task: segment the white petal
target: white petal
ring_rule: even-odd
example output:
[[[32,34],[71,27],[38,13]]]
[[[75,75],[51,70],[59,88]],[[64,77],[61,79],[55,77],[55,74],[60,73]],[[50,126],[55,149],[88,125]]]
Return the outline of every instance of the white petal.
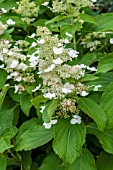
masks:
[[[39,86],[37,86],[34,90],[33,88],[32,92],[36,92],[38,90],[40,90],[38,89],[42,86],[41,85],[40,83]]]
[[[19,89],[19,86],[17,85],[15,85],[15,89],[14,93],[17,93]]]
[[[50,121],[49,123],[44,122],[43,124],[46,129],[50,129],[52,125]]]
[[[70,35],[67,31],[65,34],[69,37],[73,38],[71,37],[73,37],[71,33]]]
[[[113,38],[110,38],[110,44],[113,44]]]
[[[86,95],[90,94],[85,91],[81,91],[83,92],[79,95],[84,96],[88,96]]]
[[[31,36],[27,36],[30,38],[34,38],[36,35],[34,32]]]
[[[10,63],[10,68],[14,68],[17,67],[18,63],[19,63],[18,60],[13,60],[11,64]]]
[[[51,124],[53,124],[53,125],[57,123],[57,120],[55,119],[53,120],[51,120]]]
[[[91,71],[96,71],[98,70],[94,67],[91,67],[91,68],[88,66],[87,65],[87,69]]]
[[[71,124],[76,124],[76,122],[77,124],[76,119],[72,118],[70,121]]]
[[[100,86],[102,85],[98,85],[96,86],[95,86],[93,90],[96,91],[98,91],[98,88],[102,87]]]
[[[44,41],[46,40],[42,39],[38,41],[36,41],[40,44],[44,44],[46,42]]]
[[[59,57],[57,59],[53,60],[53,63],[56,64],[62,64],[63,63],[63,59],[62,61]]]
[[[43,97],[51,99],[55,97],[55,93],[49,93],[49,92],[43,95],[45,96]]]
[[[53,50],[55,54],[61,54],[63,52],[63,48],[62,47],[58,48],[57,47],[53,47]]]
[[[15,21],[11,20],[13,19],[9,19],[5,22],[9,25],[15,25]]]
[[[40,111],[42,114],[45,108],[45,106],[41,106],[40,108],[42,109]]]

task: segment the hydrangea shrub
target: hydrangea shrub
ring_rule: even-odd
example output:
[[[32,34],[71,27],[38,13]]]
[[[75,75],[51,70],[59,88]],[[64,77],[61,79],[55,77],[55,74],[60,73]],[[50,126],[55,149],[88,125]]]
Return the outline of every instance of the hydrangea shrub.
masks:
[[[113,93],[113,28],[113,13],[98,14],[95,10],[95,0],[61,0],[48,1],[42,0],[21,0],[19,1],[13,0],[11,4],[9,0],[1,0],[0,3],[0,144],[0,170],[19,170],[53,170],[54,168],[60,170],[103,170],[105,169],[110,170],[112,166],[113,142],[113,101],[112,97]]]

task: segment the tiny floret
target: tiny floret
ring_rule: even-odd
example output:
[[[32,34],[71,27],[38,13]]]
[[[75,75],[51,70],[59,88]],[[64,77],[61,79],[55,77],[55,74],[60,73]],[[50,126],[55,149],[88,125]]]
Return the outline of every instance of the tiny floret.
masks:
[[[62,92],[66,94],[70,93],[74,90],[75,86],[73,84],[65,83],[63,89],[62,87]]]
[[[69,37],[73,38],[71,37],[73,37],[71,33],[70,35],[67,31],[65,34]]]
[[[50,129],[52,125],[56,124],[57,122],[57,120],[55,119],[53,120],[52,120],[48,123],[44,122],[43,124],[46,129]]]
[[[70,49],[72,50],[68,51],[68,53],[71,58],[75,58],[78,57],[79,52],[75,51],[77,50]]]
[[[44,96],[45,98],[49,98],[50,99],[55,98],[55,93],[53,93],[47,92],[49,93],[45,93]]]
[[[96,91],[98,91],[98,88],[103,87],[100,85],[96,85],[98,86],[95,86],[93,90]]]
[[[13,19],[9,19],[5,22],[9,25],[15,25],[15,21],[11,20]]]
[[[71,124],[80,124],[81,122],[81,117],[77,115],[73,115],[73,117],[70,121]]]
[[[53,50],[54,54],[61,54],[63,52],[63,48],[62,47],[58,48],[57,47],[53,47]]]
[[[113,38],[110,38],[110,44],[113,44]]]
[[[62,64],[63,63],[63,59],[62,61],[59,57],[57,59],[53,60],[53,63],[57,65],[58,64]]]
[[[87,91],[82,91],[81,96],[86,96],[90,93],[85,92]]]
[[[40,83],[38,87],[37,85],[36,88],[31,91],[34,92],[35,92],[39,90],[41,86],[41,85]]]

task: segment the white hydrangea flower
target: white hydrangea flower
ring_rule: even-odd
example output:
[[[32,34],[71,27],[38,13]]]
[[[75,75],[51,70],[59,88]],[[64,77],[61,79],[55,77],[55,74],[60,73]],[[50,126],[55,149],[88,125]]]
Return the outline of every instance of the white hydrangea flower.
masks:
[[[79,95],[84,96],[88,96],[86,95],[90,94],[85,91],[81,91],[83,92]]]
[[[1,9],[3,13],[7,13],[7,10],[3,8],[1,8]]]
[[[19,89],[19,86],[17,85],[14,86],[15,89],[14,93],[17,93]]]
[[[5,65],[3,63],[1,66],[0,64],[0,68],[4,68]]]
[[[14,68],[17,67],[18,63],[19,64],[18,60],[13,60],[11,64],[10,63],[10,68]]]
[[[93,2],[94,3],[98,1],[96,0],[91,0],[91,2]]]
[[[44,122],[43,124],[46,129],[50,129],[52,125],[56,124],[57,122],[57,120],[55,119],[53,120],[52,120],[48,123]]]
[[[19,76],[19,78],[18,76],[15,80],[19,82],[23,79]]]
[[[7,53],[9,56],[13,55],[13,53],[14,52],[10,51]]]
[[[40,44],[44,44],[45,42],[45,40],[43,39],[41,39],[37,41],[39,45]]]
[[[40,83],[38,87],[37,85],[36,88],[31,91],[34,92],[35,92],[40,89],[41,85]]]
[[[62,92],[66,94],[70,93],[74,90],[75,86],[73,84],[65,83],[63,89],[62,87]]]
[[[98,88],[103,87],[100,85],[96,85],[93,90],[96,91],[98,91]]]
[[[55,67],[55,64],[51,64],[50,67],[49,67],[46,69],[44,69],[44,72],[48,72],[52,71]]]
[[[113,44],[113,38],[110,38],[110,44]]]
[[[71,124],[80,124],[81,122],[81,117],[77,115],[73,115],[73,117],[70,121]]]
[[[34,38],[36,35],[34,32],[31,36],[27,36],[30,38]]]
[[[41,5],[46,6],[50,3],[49,2],[45,2]]]
[[[94,67],[91,67],[87,66],[87,69],[91,71],[96,71],[98,70]]]
[[[24,71],[27,70],[28,66],[24,63],[21,63],[19,64],[17,69],[20,70]]]
[[[7,48],[3,48],[3,53],[8,53],[8,49]]]
[[[63,47],[57,48],[58,47],[53,47],[53,52],[56,54],[61,54],[63,51]]]
[[[63,59],[62,61],[58,56],[58,58],[53,60],[53,63],[57,65],[58,64],[62,64],[63,63]]]
[[[35,47],[37,44],[38,43],[34,42],[31,44],[31,47]]]
[[[67,31],[65,34],[69,37],[73,38],[71,37],[73,37],[71,33],[70,35]]]
[[[13,19],[9,19],[5,22],[9,25],[15,25],[15,21],[11,20]]]
[[[45,106],[41,106],[40,109],[41,109],[40,111],[42,114],[45,108]]]
[[[70,43],[68,39],[66,39],[68,38],[64,39],[64,43],[66,44]]]
[[[70,51],[68,51],[69,56],[73,58],[79,57],[78,56],[79,52],[75,51],[77,50],[70,49]]]
[[[50,129],[52,125],[50,121],[49,123],[44,122],[43,124],[45,128],[46,129]]]
[[[55,98],[55,93],[53,93],[47,92],[49,93],[45,93],[44,96],[45,98],[49,98],[50,99]]]

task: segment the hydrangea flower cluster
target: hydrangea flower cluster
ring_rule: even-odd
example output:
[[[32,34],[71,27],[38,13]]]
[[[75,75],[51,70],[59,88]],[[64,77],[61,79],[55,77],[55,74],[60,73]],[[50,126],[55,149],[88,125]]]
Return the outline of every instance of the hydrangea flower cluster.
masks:
[[[40,37],[38,41],[39,47],[38,46],[39,56],[39,60],[38,64],[39,70],[38,75],[39,73],[39,77],[41,77],[43,81],[44,89],[43,88],[44,97],[51,98],[49,99],[56,98],[63,98],[68,94],[72,93],[76,93],[81,95],[83,90],[87,89],[82,83],[70,83],[69,84],[68,79],[72,78],[74,81],[78,81],[79,79],[85,75],[85,71],[86,67],[88,70],[88,67],[83,64],[77,65],[70,65],[66,62],[71,61],[74,59],[76,60],[76,59],[79,54],[80,53],[75,50],[74,50],[71,48],[66,48],[66,46],[65,39],[59,39],[57,34],[53,36],[49,30],[45,27],[38,27],[37,30],[37,36],[41,36]],[[79,87],[81,86],[78,91],[78,85]]]
[[[4,25],[0,20],[0,35],[2,35],[7,28],[8,27],[5,23]]]
[[[74,11],[76,14],[80,12],[78,11],[82,8],[83,8],[87,6],[92,7],[93,5],[93,3],[91,1],[87,0],[80,0],[82,1],[78,0],[74,1],[76,0],[61,0],[63,1],[58,0],[54,0],[52,3],[52,8],[50,9],[54,12],[59,12],[57,13],[70,11],[70,5],[68,4],[74,4],[75,5],[73,9],[74,9]]]
[[[15,7],[14,10],[15,12],[19,14],[21,14],[22,18],[21,19],[27,23],[28,24],[29,24],[36,19],[34,18],[38,16],[38,13],[39,7],[40,6],[36,5],[36,3],[32,1],[31,3],[30,0],[22,0],[19,2],[17,2],[18,6],[17,10]]]

